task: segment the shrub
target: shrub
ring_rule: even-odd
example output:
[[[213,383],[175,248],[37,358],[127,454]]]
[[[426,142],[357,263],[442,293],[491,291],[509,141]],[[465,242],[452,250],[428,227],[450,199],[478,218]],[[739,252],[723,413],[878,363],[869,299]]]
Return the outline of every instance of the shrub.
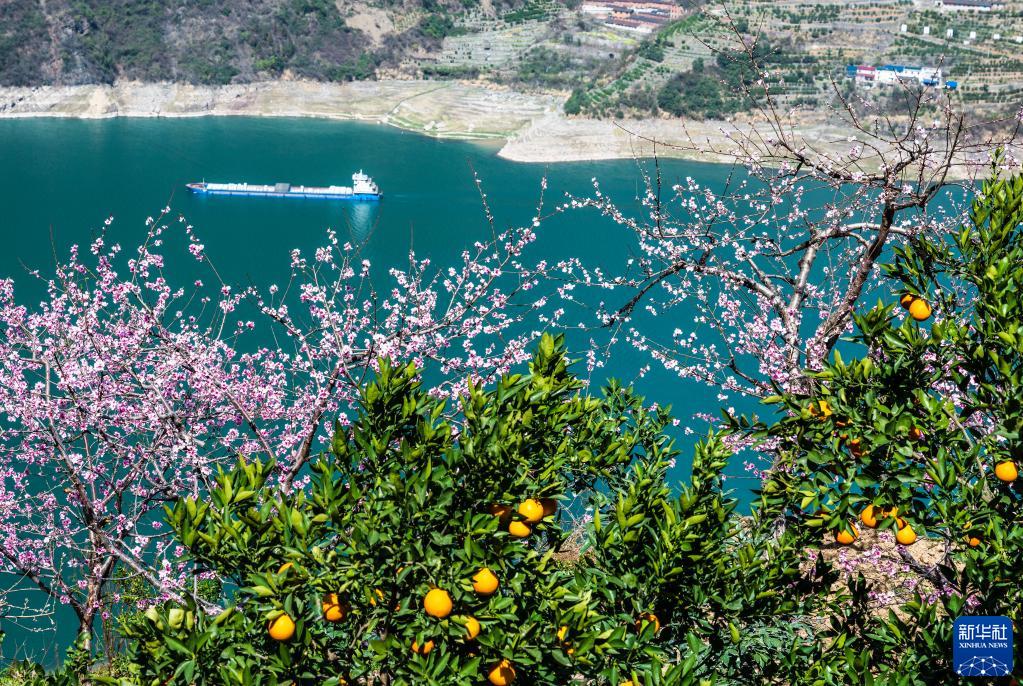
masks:
[[[572,91],[570,97],[565,101],[563,108],[566,115],[578,115],[581,111],[586,97],[583,90],[577,88]]]
[[[417,29],[424,35],[437,40],[439,40],[459,32],[453,21],[447,14],[439,13],[431,13],[424,17],[420,22]]]

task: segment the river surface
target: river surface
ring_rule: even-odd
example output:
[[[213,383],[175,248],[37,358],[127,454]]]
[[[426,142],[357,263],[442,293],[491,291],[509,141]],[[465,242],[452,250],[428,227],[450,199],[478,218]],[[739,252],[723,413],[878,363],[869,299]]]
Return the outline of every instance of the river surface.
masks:
[[[0,236],[0,278],[14,277],[19,301],[37,304],[44,290],[28,271],[52,272],[53,254],[64,256],[70,244],[87,244],[107,217],[115,217],[111,237],[131,251],[145,234],[145,220],[167,206],[188,218],[225,281],[239,285],[285,283],[289,273],[289,252],[297,247],[309,254],[324,242],[327,227],[336,228],[341,238],[364,244],[364,255],[380,273],[389,266],[406,266],[410,246],[438,267],[457,264],[461,250],[491,235],[474,182],[474,172],[481,177],[498,227],[528,224],[535,213],[542,176],[548,175],[548,203],[562,201],[566,192],[584,195],[592,192],[591,179],[598,178],[602,189],[636,212],[640,173],[635,160],[541,165],[508,162],[497,157],[495,147],[433,139],[383,126],[307,119],[195,118],[190,119],[0,120]],[[619,272],[635,243],[621,228],[591,210],[569,212],[544,223],[528,258],[557,260],[576,256],[589,266]],[[693,437],[684,433],[686,425],[703,435],[708,425],[691,417],[698,412],[718,414],[718,391],[656,369],[636,380],[636,370],[650,359],[621,345],[594,383],[613,375],[635,383],[648,400],[670,405],[683,424],[678,433],[683,453],[673,476],[686,476]],[[349,184],[351,173],[361,168],[371,175],[386,195],[379,205],[303,200],[193,196],[184,184],[196,180]],[[66,645],[71,617],[58,628],[59,640],[39,634],[27,637],[8,624],[3,657],[44,652],[51,658]],[[723,184],[728,168],[669,159],[660,163],[666,182],[691,176],[712,187]],[[171,275],[177,258],[183,274],[196,267],[186,252],[167,250]],[[667,332],[692,316],[677,308],[671,320],[655,324]],[[578,351],[585,348],[586,336],[576,333],[569,340]],[[728,472],[739,477],[744,471],[737,459]],[[745,492],[750,482],[737,480],[734,487]]]

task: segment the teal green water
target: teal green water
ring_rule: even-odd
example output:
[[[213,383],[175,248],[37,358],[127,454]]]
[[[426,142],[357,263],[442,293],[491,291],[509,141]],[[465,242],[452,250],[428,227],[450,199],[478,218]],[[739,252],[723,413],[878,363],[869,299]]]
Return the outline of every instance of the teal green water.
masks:
[[[108,216],[116,217],[112,236],[130,250],[144,234],[144,220],[169,205],[194,225],[223,278],[236,284],[283,282],[289,273],[289,253],[294,247],[310,251],[322,244],[328,226],[365,244],[364,252],[378,270],[406,263],[409,246],[438,266],[455,264],[461,249],[490,234],[473,180],[473,169],[481,176],[498,225],[526,225],[534,214],[544,173],[549,177],[548,203],[557,203],[566,192],[586,195],[595,176],[605,190],[634,210],[639,172],[635,161],[543,165],[512,163],[496,157],[496,148],[458,142],[440,141],[382,126],[312,120],[239,118],[194,119],[36,120],[0,120],[0,230],[5,248],[0,253],[0,277],[14,277],[21,302],[36,303],[43,292],[26,270],[50,270],[54,247],[61,256],[72,243],[87,243]],[[635,243],[619,228],[593,211],[574,211],[543,224],[538,242],[527,257],[552,261],[573,256],[611,273],[621,269]],[[325,201],[192,196],[183,185],[194,180],[307,183],[345,183],[359,167],[374,177],[386,195],[378,206]],[[695,412],[718,413],[717,391],[654,369],[635,384],[650,400],[673,405],[675,414],[701,435],[708,427],[690,419]],[[22,636],[9,624],[3,654],[54,652],[70,636],[64,629],[55,643],[50,636]],[[724,181],[727,168],[666,160],[661,167],[667,181],[693,176],[712,187]],[[595,383],[612,374],[628,381],[648,359],[623,345]],[[650,323],[669,332],[686,313],[676,310],[671,319]],[[182,275],[195,268],[193,259],[180,251]],[[570,339],[579,350],[585,343],[585,334]],[[686,453],[694,439],[679,434]],[[685,458],[677,467],[678,477],[688,472]],[[741,475],[742,466],[735,464],[731,473]]]
[[[599,179],[603,190],[638,212],[635,199],[640,174],[635,160],[544,165],[508,162],[496,156],[496,148],[429,138],[384,126],[305,119],[205,118],[198,119],[30,120],[0,121],[0,228],[6,249],[0,253],[0,276],[14,276],[23,302],[39,299],[40,291],[25,269],[48,271],[55,247],[62,256],[70,244],[87,242],[108,215],[115,218],[112,236],[131,249],[144,234],[144,221],[168,205],[195,226],[220,274],[233,284],[284,282],[289,272],[289,253],[294,247],[309,251],[323,243],[327,226],[364,244],[364,254],[379,269],[406,264],[409,246],[438,266],[456,264],[462,249],[491,235],[473,179],[474,169],[483,181],[498,226],[527,225],[535,212],[542,176],[548,175],[547,203],[552,206],[570,192],[581,196],[591,191],[591,178]],[[544,224],[527,260],[579,257],[586,265],[619,272],[635,246],[624,230],[589,209],[558,215]],[[342,183],[359,167],[374,177],[386,195],[380,205],[263,198],[204,197],[188,193],[183,184],[193,180],[243,180],[251,182]],[[654,370],[636,384],[651,400],[674,405],[676,415],[686,420],[696,411],[717,411],[716,391]],[[667,182],[692,175],[711,186],[723,179],[728,168],[670,160],[660,163]],[[598,382],[610,375],[632,381],[638,366],[650,360],[622,345]],[[183,275],[196,268],[185,251],[167,250],[169,260],[178,255]],[[663,325],[669,332],[686,313],[677,310]],[[586,338],[575,336],[579,350]]]

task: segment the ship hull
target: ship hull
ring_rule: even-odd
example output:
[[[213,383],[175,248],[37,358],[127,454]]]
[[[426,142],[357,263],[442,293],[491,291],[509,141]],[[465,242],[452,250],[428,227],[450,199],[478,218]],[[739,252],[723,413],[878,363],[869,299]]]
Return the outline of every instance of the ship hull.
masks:
[[[378,201],[382,198],[382,194],[355,193],[347,194],[322,193],[298,191],[279,192],[248,189],[229,190],[225,189],[210,189],[200,184],[188,184],[189,190],[193,193],[204,195],[217,195],[255,197],[293,198],[306,199],[325,199],[351,201]]]

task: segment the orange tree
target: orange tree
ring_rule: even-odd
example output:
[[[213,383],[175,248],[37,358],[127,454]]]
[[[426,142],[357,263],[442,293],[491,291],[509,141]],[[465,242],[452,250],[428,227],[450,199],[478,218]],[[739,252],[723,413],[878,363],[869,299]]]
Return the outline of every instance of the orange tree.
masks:
[[[562,339],[545,335],[526,375],[504,376],[491,391],[471,385],[455,422],[445,416],[444,404],[423,391],[415,366],[381,362],[378,377],[363,389],[359,414],[351,427],[337,427],[328,454],[314,466],[308,482],[285,491],[274,485],[274,463],[241,460],[205,499],[181,498],[166,516],[196,573],[216,573],[230,591],[220,615],[165,603],[148,609],[147,621],[131,625],[133,677],[115,683],[166,684],[500,684],[521,683],[559,685],[578,678],[592,684],[698,684],[693,660],[671,665],[649,622],[636,624],[642,612],[662,607],[651,595],[625,599],[637,586],[621,567],[584,562],[566,550],[570,498],[583,503],[596,497],[602,516],[608,502],[632,502],[638,488],[665,500],[662,464],[671,457],[664,433],[667,413],[645,411],[637,397],[613,384],[602,399],[586,396],[567,367]],[[717,532],[731,511],[702,485],[699,498],[680,513],[695,536],[707,537],[707,559],[724,537]],[[618,546],[631,551],[632,533],[615,540],[598,533],[602,557]],[[720,461],[700,466],[694,476],[715,488]]]
[[[760,508],[782,521],[808,548],[819,549],[823,543],[855,546],[867,528],[889,532],[905,568],[926,588],[897,611],[881,612],[867,604],[870,585],[862,576],[851,580],[848,590],[836,597],[830,628],[821,635],[812,664],[799,683],[820,684],[858,683],[907,684],[957,683],[951,659],[952,621],[962,614],[1008,615],[1019,627],[1023,570],[1023,491],[1016,476],[1023,454],[1023,386],[1023,302],[1019,293],[1023,280],[1023,179],[994,177],[983,185],[973,203],[970,223],[941,242],[918,242],[898,251],[886,272],[900,291],[893,300],[857,317],[854,340],[863,354],[846,362],[837,352],[801,393],[781,393],[767,401],[781,406],[784,416],[771,426],[754,425],[753,432],[777,445],[777,462],[763,485]],[[935,561],[921,562],[923,549]]]
[[[615,655],[625,677],[638,685],[649,667],[643,655],[653,647],[677,655],[678,664],[691,666],[688,671],[709,683],[734,684],[788,683],[807,668],[815,639],[812,617],[818,614],[837,575],[823,560],[804,565],[800,542],[793,532],[776,531],[770,514],[766,518],[758,508],[746,516],[737,515],[735,499],[723,493],[723,470],[732,452],[714,435],[696,446],[690,480],[676,489],[669,488],[666,474],[675,457],[670,441],[660,433],[646,440],[647,451],[609,492],[595,495],[594,521],[588,532],[589,542],[572,583],[573,596],[590,598],[598,615],[620,622],[621,616],[633,618],[631,627],[606,623],[605,629],[626,636],[635,631],[643,640],[637,652]],[[569,624],[566,642],[584,641]],[[655,427],[668,419],[661,409]]]

